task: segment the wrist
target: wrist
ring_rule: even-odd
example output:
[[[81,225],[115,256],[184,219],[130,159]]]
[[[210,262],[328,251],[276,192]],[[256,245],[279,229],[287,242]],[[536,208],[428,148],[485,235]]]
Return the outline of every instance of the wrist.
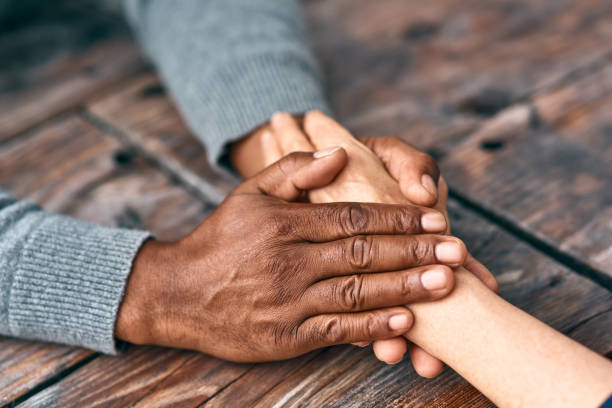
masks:
[[[142,247],[134,260],[130,274],[124,292],[124,296],[119,308],[115,329],[115,337],[121,340],[136,344],[160,344],[156,334],[159,330],[157,328],[161,322],[159,310],[160,300],[164,292],[160,289],[163,285],[161,279],[164,267],[167,263],[164,256],[166,244],[153,240],[149,240]]]

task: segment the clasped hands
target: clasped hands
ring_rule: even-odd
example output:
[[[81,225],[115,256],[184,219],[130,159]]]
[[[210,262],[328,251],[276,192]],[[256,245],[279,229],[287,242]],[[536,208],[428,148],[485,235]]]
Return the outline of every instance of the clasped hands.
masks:
[[[453,290],[453,268],[463,265],[495,290],[496,283],[489,271],[468,254],[461,240],[445,234],[450,230],[446,214],[446,186],[431,158],[395,138],[354,138],[336,122],[318,111],[305,115],[303,125],[287,114],[276,114],[269,124],[232,148],[231,160],[238,171],[247,178],[198,228],[178,242],[168,243],[151,240],[144,244],[135,261],[117,318],[116,337],[137,344],[152,344],[197,350],[231,361],[266,361],[290,358],[320,347],[348,343],[363,345],[373,342],[377,357],[389,363],[400,361],[408,345],[403,336],[415,321],[406,304],[441,299]],[[417,373],[430,377],[442,370],[441,362],[413,344],[410,353]]]

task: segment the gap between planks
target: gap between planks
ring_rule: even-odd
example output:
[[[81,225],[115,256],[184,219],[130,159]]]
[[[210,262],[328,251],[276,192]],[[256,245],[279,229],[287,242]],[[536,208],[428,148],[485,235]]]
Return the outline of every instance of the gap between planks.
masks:
[[[63,379],[91,362],[100,356],[100,353],[94,353],[73,365],[59,372],[55,375],[40,383],[24,394],[2,406],[2,408],[12,408],[17,406],[47,388],[59,382]]]
[[[127,133],[108,121],[92,112],[87,109],[81,109],[78,114],[85,120],[104,133],[112,135],[116,137],[125,145],[136,150],[168,176],[181,182],[184,188],[186,189],[197,198],[216,207],[222,202],[227,193],[206,180],[200,177],[178,161],[163,153],[164,148],[154,142],[150,141],[146,143],[135,136]]]
[[[449,196],[459,202],[462,206],[499,227],[521,241],[526,243],[536,250],[553,259],[559,263],[565,266],[570,270],[589,279],[608,290],[612,292],[612,278],[601,273],[594,267],[583,261],[569,252],[561,249],[546,240],[530,232],[526,229],[515,223],[502,213],[479,203],[449,185]]]

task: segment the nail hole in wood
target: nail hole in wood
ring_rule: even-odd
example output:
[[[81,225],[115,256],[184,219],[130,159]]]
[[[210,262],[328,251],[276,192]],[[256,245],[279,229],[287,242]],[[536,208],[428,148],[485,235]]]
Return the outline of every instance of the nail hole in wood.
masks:
[[[474,95],[468,97],[462,101],[459,102],[458,107],[459,110],[465,112],[487,117],[493,116],[500,111],[509,106],[512,102],[512,97],[509,92],[501,89],[491,88],[484,88]]]
[[[83,73],[88,76],[94,76],[97,72],[98,68],[94,65],[88,65],[83,68]]]
[[[133,161],[134,157],[134,156],[133,152],[125,150],[123,150],[115,153],[114,158],[115,162],[119,165],[123,166],[128,165]]]
[[[417,22],[413,24],[405,30],[404,34],[404,38],[408,40],[417,41],[428,39],[436,35],[439,31],[439,27],[436,23],[421,21],[423,22]]]
[[[163,95],[165,94],[165,90],[164,87],[159,84],[158,84],[147,87],[140,92],[140,97],[143,98],[148,98]]]
[[[553,276],[550,281],[548,285],[550,287],[554,287],[560,284],[562,281],[563,280],[562,277],[558,276]]]
[[[489,140],[485,141],[482,141],[480,145],[480,149],[487,151],[495,151],[500,149],[504,147],[504,142],[500,140]]]

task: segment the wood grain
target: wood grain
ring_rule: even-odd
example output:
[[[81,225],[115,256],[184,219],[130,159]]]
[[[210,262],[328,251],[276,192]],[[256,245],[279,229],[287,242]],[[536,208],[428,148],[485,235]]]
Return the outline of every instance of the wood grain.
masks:
[[[52,386],[28,400],[20,406],[98,407],[153,406],[196,406],[249,369],[250,365],[229,363],[197,353],[151,347],[133,347],[124,356],[118,357],[102,356],[62,381],[60,386]]]
[[[612,5],[605,0],[571,1],[501,1],[493,3],[482,0],[443,0],[423,6],[419,1],[389,0],[373,2],[365,0],[333,0],[305,2],[312,42],[327,80],[332,103],[341,120],[360,132],[379,132],[399,134],[405,131],[407,123],[416,122],[426,127],[416,136],[423,145],[438,135],[426,131],[432,128],[444,129],[451,123],[461,123],[472,118],[490,117],[514,102],[565,79],[570,74],[591,65],[610,52],[612,32],[606,18],[612,11]]]
[[[41,204],[45,209],[108,225],[149,229],[161,239],[175,239],[187,233],[201,222],[209,212],[210,206],[194,198],[133,152],[128,150],[112,137],[101,133],[79,117],[71,116],[55,121],[42,129],[1,145],[0,150],[0,185],[19,198],[32,200]],[[38,384],[90,356],[93,352],[76,348],[0,338],[0,403],[10,402]]]
[[[14,27],[0,32],[0,88],[0,141],[5,140],[38,124],[48,118],[75,107],[82,103],[85,98],[104,89],[111,84],[142,69],[145,65],[138,48],[131,40],[121,14],[104,6],[88,0],[80,2],[59,2],[51,9],[45,7],[30,5],[30,14],[22,21],[14,22]]]
[[[439,161],[452,189],[465,198],[549,247],[553,247],[576,264],[577,269],[612,288],[612,228],[608,221],[612,215],[612,151],[609,115],[612,91],[612,27],[606,17],[612,15],[612,3],[601,0],[548,2],[544,1],[504,1],[500,2],[443,0],[423,7],[409,1],[387,0],[380,2],[338,0],[329,2],[313,1],[305,3],[314,47],[328,80],[330,97],[341,121],[358,134],[394,134],[431,153]]]
[[[592,73],[561,87],[537,94],[530,101],[501,112],[472,134],[441,161],[442,170],[451,185],[457,192],[532,234],[539,239],[581,261],[599,274],[601,282],[612,288],[612,191],[612,122],[608,114],[612,109],[612,57],[609,63]]]
[[[89,118],[117,133],[146,156],[157,162],[159,166],[178,178],[195,193],[212,202],[219,203],[229,191],[236,187],[238,180],[227,172],[215,171],[210,166],[202,143],[198,142],[187,128],[172,102],[166,94],[165,89],[154,74],[143,74],[124,84],[114,92],[105,97],[96,99],[87,105],[87,114]]]

